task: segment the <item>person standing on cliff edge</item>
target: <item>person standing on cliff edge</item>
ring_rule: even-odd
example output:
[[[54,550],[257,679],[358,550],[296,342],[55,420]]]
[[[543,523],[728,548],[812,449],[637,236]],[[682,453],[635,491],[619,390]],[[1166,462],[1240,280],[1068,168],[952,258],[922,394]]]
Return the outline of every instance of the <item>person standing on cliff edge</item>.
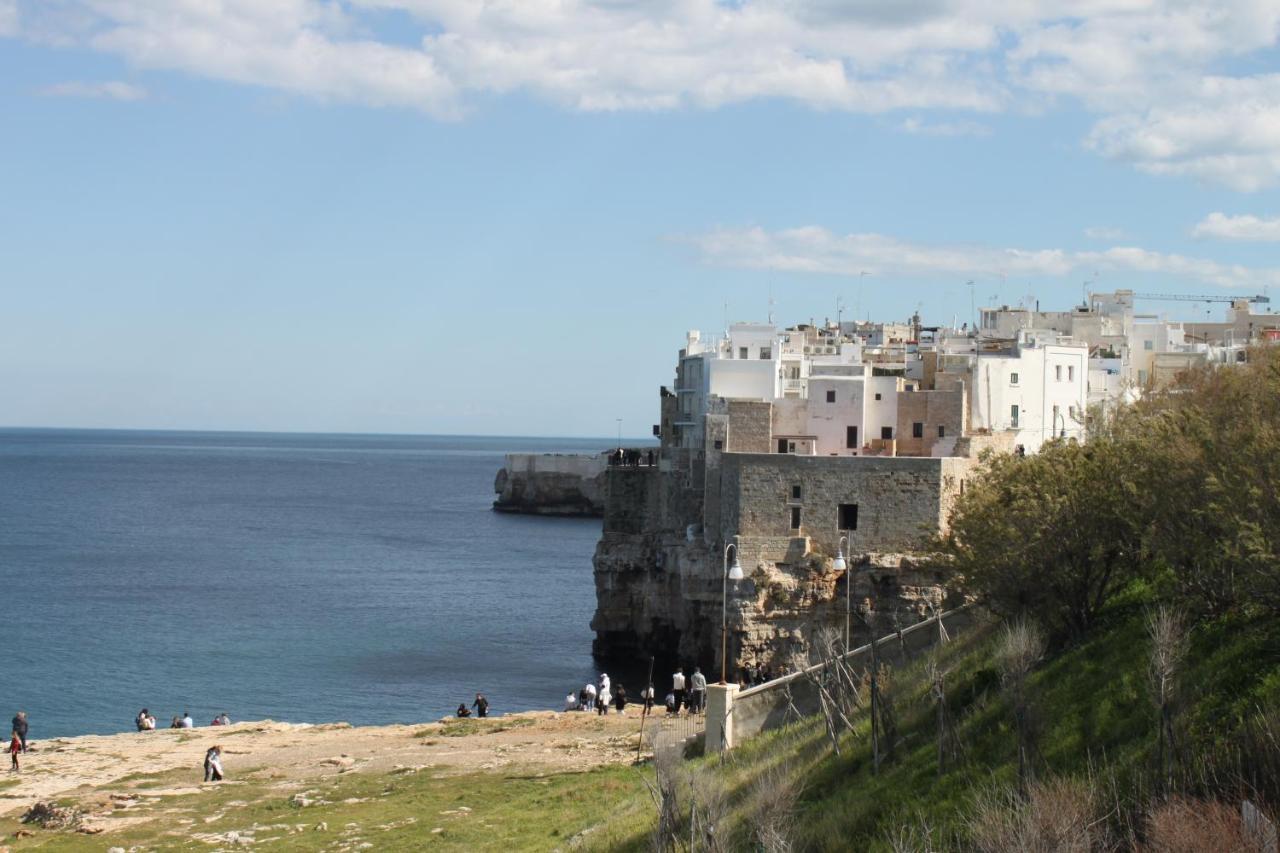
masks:
[[[478,719],[487,717],[487,710],[489,706],[489,702],[483,694],[477,693],[472,706],[476,710]]]
[[[672,677],[673,686],[672,691],[675,700],[674,705],[674,713],[678,714],[684,701],[685,693],[685,677],[681,669],[678,667]]]

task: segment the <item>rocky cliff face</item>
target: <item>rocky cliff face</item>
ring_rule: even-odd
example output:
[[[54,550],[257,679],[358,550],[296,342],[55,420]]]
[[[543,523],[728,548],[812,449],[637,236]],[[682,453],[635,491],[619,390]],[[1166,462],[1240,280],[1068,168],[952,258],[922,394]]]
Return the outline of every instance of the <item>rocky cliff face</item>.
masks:
[[[494,511],[556,516],[601,517],[604,512],[606,481],[604,456],[510,454],[495,479],[494,490],[498,496],[493,505]]]
[[[767,667],[776,670],[790,667],[825,630],[843,637],[848,593],[850,636],[854,646],[917,622],[948,606],[942,576],[917,564],[912,555],[871,553],[849,556],[846,572],[835,572],[832,557],[809,551],[803,540],[798,540],[792,562],[757,561],[754,565],[743,564],[747,579],[727,586],[727,613],[730,678],[738,668]],[[700,541],[688,542],[659,536],[604,534],[594,557],[597,609],[592,625],[597,635],[592,651],[603,660],[643,660],[652,654],[662,661],[719,669],[724,582],[722,558]]]
[[[603,660],[633,661],[655,656],[659,661],[719,671],[724,580],[723,542],[704,527],[705,494],[694,471],[613,471],[603,533],[593,559],[598,608],[592,623],[597,636],[592,650]],[[851,606],[850,633],[854,645],[916,623],[944,604],[943,578],[910,553],[860,552],[848,556],[848,570],[836,573],[831,554],[807,536],[741,537],[740,559],[746,578],[727,589],[729,673],[754,665],[778,670],[794,665],[823,630],[844,633],[847,594]]]

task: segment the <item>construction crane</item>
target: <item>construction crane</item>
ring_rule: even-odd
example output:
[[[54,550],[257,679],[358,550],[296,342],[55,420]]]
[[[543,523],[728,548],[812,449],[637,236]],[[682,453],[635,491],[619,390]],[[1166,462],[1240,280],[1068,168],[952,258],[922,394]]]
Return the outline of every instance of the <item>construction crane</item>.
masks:
[[[1134,298],[1175,301],[1214,302],[1220,302],[1233,303],[1237,301],[1245,301],[1251,303],[1268,303],[1272,300],[1266,295],[1240,296],[1216,295],[1193,295],[1146,293],[1133,293]]]

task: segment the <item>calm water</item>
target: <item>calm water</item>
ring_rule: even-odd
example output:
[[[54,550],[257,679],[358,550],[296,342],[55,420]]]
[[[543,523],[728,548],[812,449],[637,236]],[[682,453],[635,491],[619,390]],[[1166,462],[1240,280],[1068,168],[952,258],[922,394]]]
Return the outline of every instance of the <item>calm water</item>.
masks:
[[[556,707],[568,690],[592,675],[589,622],[595,606],[591,559],[600,522],[520,517],[491,513],[492,483],[505,451],[596,452],[610,440],[87,431],[0,430],[0,577],[6,604],[0,634],[4,656],[0,713],[28,710],[33,738],[128,729],[144,705],[164,723],[187,708],[201,725],[223,710],[236,719],[389,723],[438,718],[481,689],[498,712]]]

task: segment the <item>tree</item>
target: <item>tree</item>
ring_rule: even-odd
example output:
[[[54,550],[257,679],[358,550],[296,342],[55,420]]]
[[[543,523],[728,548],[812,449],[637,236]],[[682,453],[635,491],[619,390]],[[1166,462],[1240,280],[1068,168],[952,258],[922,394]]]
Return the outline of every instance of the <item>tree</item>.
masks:
[[[1141,569],[1145,501],[1139,490],[1142,453],[1130,438],[1103,428],[1087,445],[1053,440],[1033,456],[995,455],[984,458],[985,472],[973,479],[953,508],[947,532],[936,546],[945,555],[964,589],[982,599],[994,611],[1009,618],[1029,614],[1054,634],[1082,635],[1111,594]]]
[[[1148,543],[1150,555],[1166,568],[1179,596],[1194,612],[1218,613],[1257,605],[1280,612],[1280,349],[1268,348],[1252,351],[1248,364],[1189,372],[1176,387],[1149,397],[1122,415],[1123,430],[1146,437],[1150,464],[1145,473],[1145,490],[1150,493]]]

